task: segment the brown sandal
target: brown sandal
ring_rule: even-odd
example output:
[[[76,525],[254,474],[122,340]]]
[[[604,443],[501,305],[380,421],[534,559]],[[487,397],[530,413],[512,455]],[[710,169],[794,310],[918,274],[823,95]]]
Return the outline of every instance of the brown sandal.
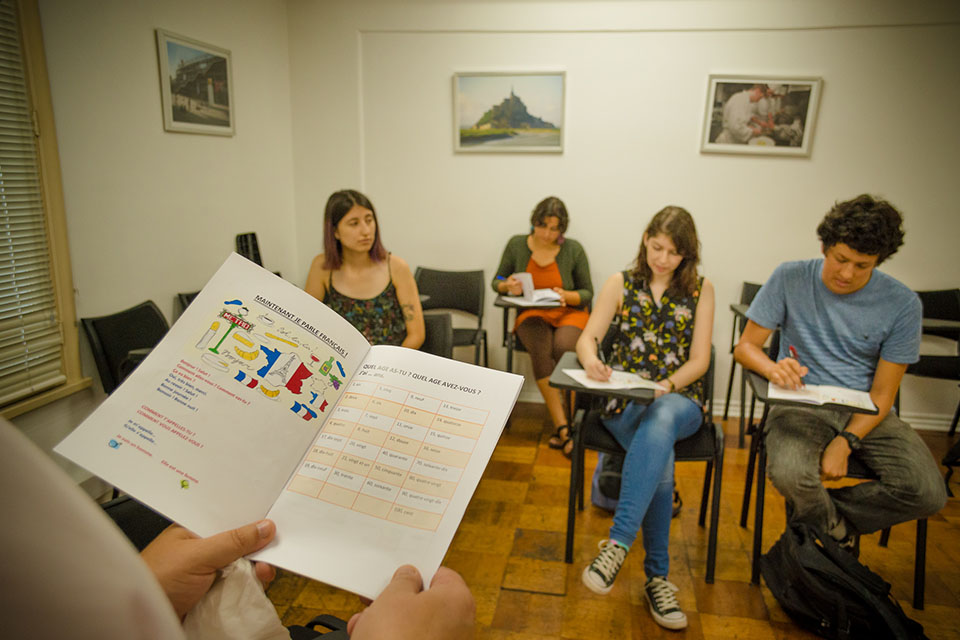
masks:
[[[564,424],[557,427],[555,432],[548,441],[549,448],[565,450],[567,445],[571,441],[570,434],[570,430],[568,425]],[[564,431],[567,433],[562,433]]]

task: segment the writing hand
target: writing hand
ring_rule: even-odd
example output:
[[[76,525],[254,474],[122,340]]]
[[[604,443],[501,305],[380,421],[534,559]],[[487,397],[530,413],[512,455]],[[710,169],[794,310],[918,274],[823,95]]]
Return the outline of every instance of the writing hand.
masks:
[[[820,463],[821,469],[821,478],[829,480],[835,480],[846,476],[847,474],[849,456],[851,452],[848,442],[844,438],[837,436],[829,443],[822,454]]]
[[[390,583],[369,607],[349,620],[347,630],[352,640],[365,640],[387,638],[398,640],[465,640],[473,637],[475,622],[475,604],[472,594],[460,575],[445,567],[440,567],[431,582],[429,590],[424,591],[421,577],[415,566],[405,565],[397,569]]]
[[[512,275],[505,280],[505,289],[507,294],[517,296],[522,294],[522,286],[520,281]]]
[[[152,571],[180,617],[184,617],[211,587],[218,571],[237,559],[263,548],[274,538],[276,531],[275,524],[268,519],[206,538],[200,538],[175,523],[168,527],[141,552],[141,557]],[[255,563],[255,572],[260,581],[268,585],[276,573],[272,566],[262,563]]]
[[[612,369],[597,358],[594,358],[584,366],[584,370],[589,378],[595,380],[604,382],[609,380],[612,374]]]
[[[785,388],[795,390],[804,387],[802,378],[808,373],[808,368],[802,365],[796,360],[792,358],[785,358],[772,365],[768,371],[767,378],[771,382]]]

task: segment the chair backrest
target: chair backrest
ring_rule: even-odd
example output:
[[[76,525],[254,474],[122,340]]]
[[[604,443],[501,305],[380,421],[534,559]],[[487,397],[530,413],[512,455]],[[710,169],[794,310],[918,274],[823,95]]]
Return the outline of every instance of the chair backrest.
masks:
[[[742,285],[740,300],[740,304],[750,305],[753,300],[763,285],[744,281]],[[736,321],[738,334],[742,334],[746,326],[747,319],[738,315]]]
[[[453,347],[453,334],[452,319],[450,313],[440,313],[438,314],[424,314],[425,330],[425,341],[418,350],[452,359]]]
[[[160,341],[169,329],[166,319],[153,301],[148,300],[129,309],[110,315],[91,318],[82,318],[81,322],[89,341],[104,391],[109,394],[121,383],[125,373],[129,373],[127,362],[130,351],[135,349],[152,348]]]
[[[762,285],[744,281],[742,287],[740,301],[741,304],[751,304],[757,293],[758,293]]]
[[[478,318],[478,328],[482,327],[482,319],[484,308],[484,299],[486,283],[483,270],[469,271],[442,271],[418,266],[414,275],[419,293],[423,296],[427,296],[422,302],[423,309],[446,309],[462,311],[474,315]]]
[[[199,291],[192,292],[184,293],[182,292],[177,294],[177,300],[180,306],[180,314],[189,306],[199,293]]]
[[[960,320],[960,289],[920,291],[915,292],[920,298],[923,309],[923,318],[946,320]],[[925,329],[924,334],[934,335],[956,340],[960,339],[960,332],[949,329]]]
[[[257,237],[255,232],[237,234],[236,239],[236,245],[237,253],[245,257],[259,266],[263,266],[260,254]]]

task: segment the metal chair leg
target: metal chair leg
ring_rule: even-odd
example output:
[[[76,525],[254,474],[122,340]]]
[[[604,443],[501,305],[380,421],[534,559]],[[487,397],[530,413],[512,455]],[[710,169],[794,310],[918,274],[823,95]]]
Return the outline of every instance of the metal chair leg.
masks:
[[[573,544],[574,538],[577,496],[579,492],[582,498],[583,486],[583,476],[584,454],[580,436],[585,410],[579,409],[571,426],[578,428],[573,434],[573,449],[571,455],[571,464],[566,536],[565,547],[565,561],[568,565],[573,562]]]
[[[726,392],[725,406],[724,408],[723,419],[725,422],[728,418],[730,402],[731,402],[732,390],[736,372],[736,361],[731,357],[731,363],[730,372],[728,380],[728,384]]]
[[[960,403],[958,403],[951,425],[948,432],[948,436],[952,438],[955,434],[957,430],[958,424],[960,421]]]
[[[914,580],[914,587],[913,608],[919,610],[923,610],[924,606],[925,578],[925,562],[927,534],[927,518],[922,518],[917,520],[917,529],[915,559]]]
[[[761,554],[762,542],[763,511],[764,507],[766,454],[764,448],[761,443],[758,450],[757,473],[755,527],[753,539],[753,544],[751,570],[751,584],[758,585],[760,576],[759,559]]]
[[[759,423],[754,429],[751,439],[751,445],[747,468],[743,501],[741,510],[740,527],[746,527],[748,517],[752,486],[757,460],[758,449],[763,428],[768,412],[768,408],[766,404]]]
[[[715,572],[717,544],[721,491],[722,471],[724,450],[721,439],[716,450],[716,460],[714,467],[713,497],[711,507],[711,518],[710,529],[708,533],[708,549],[705,582],[713,585]]]
[[[738,448],[743,448],[745,441],[745,409],[746,387],[746,371],[741,367],[740,376],[740,394],[739,427]]]
[[[711,481],[712,479],[711,473],[713,469],[714,460],[708,460],[706,464],[706,469],[704,479],[704,486],[701,498],[698,521],[698,525],[703,527],[705,523],[706,513],[706,506],[710,496]]]

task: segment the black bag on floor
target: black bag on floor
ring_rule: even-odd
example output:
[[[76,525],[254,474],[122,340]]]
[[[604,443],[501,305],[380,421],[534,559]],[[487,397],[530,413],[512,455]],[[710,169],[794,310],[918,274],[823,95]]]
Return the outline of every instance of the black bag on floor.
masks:
[[[760,560],[760,570],[769,588],[783,609],[800,625],[823,637],[841,640],[917,640],[926,639],[921,625],[908,617],[890,593],[890,585],[837,544],[831,537],[822,535],[814,528],[801,523],[790,523],[783,535]]]

